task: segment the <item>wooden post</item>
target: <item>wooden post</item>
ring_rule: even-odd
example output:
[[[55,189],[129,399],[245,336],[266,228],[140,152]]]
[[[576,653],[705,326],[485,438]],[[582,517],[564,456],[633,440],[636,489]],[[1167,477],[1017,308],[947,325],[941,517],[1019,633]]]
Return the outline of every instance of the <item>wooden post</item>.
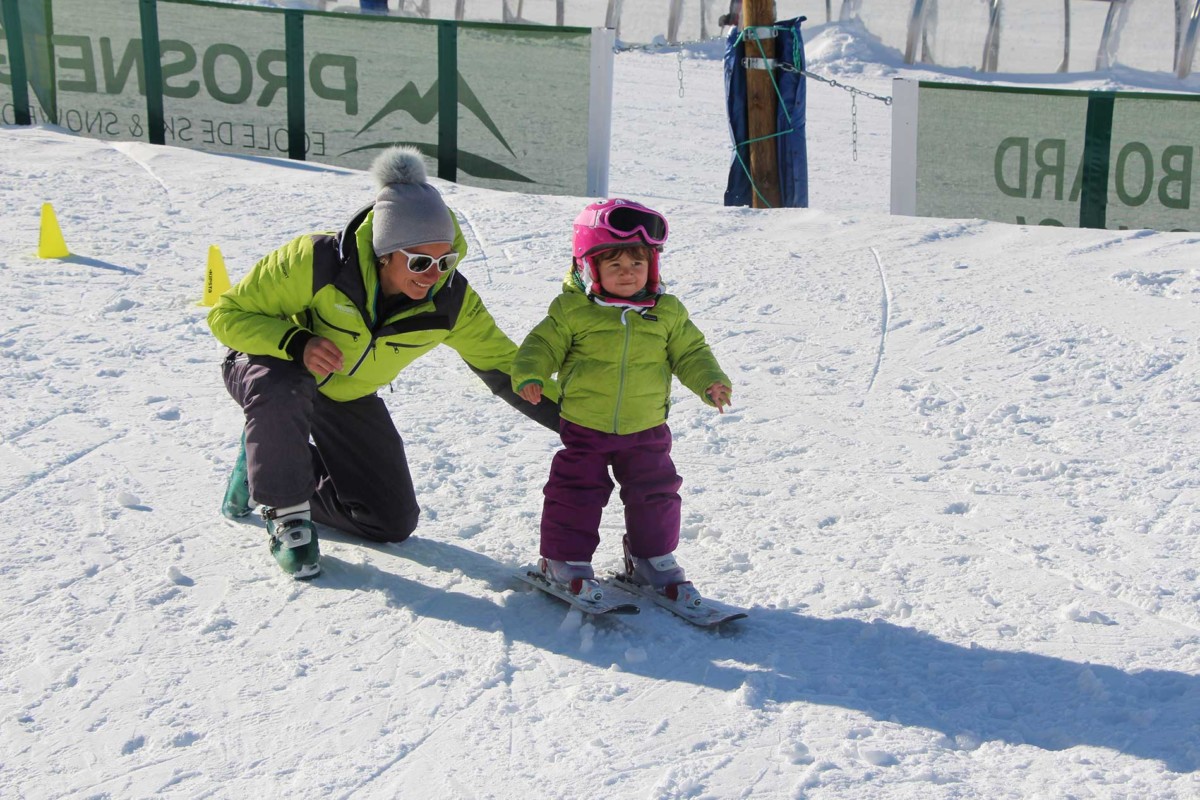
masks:
[[[753,139],[771,136],[776,133],[776,117],[777,99],[771,73],[765,69],[747,68],[747,104],[749,137]],[[780,207],[781,201],[778,174],[777,141],[774,137],[750,143],[750,164],[751,180],[757,189],[752,198],[752,208]],[[744,0],[741,21],[744,30],[760,27],[772,27],[775,22],[775,0]],[[756,40],[749,32],[744,39],[744,56],[749,59],[775,59],[775,38]]]

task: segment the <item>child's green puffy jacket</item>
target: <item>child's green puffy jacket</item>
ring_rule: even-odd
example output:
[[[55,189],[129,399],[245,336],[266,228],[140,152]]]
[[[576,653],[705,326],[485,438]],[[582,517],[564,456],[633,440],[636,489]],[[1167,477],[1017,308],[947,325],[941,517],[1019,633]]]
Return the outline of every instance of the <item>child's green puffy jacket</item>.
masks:
[[[318,335],[335,343],[344,354],[344,367],[318,383],[321,392],[335,401],[346,401],[369,395],[393,381],[402,369],[441,343],[451,346],[496,394],[545,425],[556,427],[553,402],[538,410],[512,394],[509,369],[517,346],[498,326],[464,276],[454,269],[442,275],[427,299],[407,304],[383,321],[376,319],[381,297],[375,256],[371,244],[373,213],[370,206],[357,213],[341,234],[304,234],[260,260],[242,280],[219,298],[207,317],[216,339],[237,352],[291,360],[302,340]],[[462,262],[466,244],[456,219],[453,246]],[[557,385],[549,399],[557,400]]]
[[[631,434],[665,423],[669,409],[672,374],[710,405],[714,405],[705,392],[713,383],[732,384],[719,365],[700,331],[690,320],[684,305],[674,295],[660,294],[654,307],[643,309],[602,305],[592,301],[569,273],[562,293],[551,303],[547,317],[530,332],[519,349],[511,370],[514,390],[534,381],[548,386],[552,375],[558,372],[562,418],[592,429],[610,433]]]

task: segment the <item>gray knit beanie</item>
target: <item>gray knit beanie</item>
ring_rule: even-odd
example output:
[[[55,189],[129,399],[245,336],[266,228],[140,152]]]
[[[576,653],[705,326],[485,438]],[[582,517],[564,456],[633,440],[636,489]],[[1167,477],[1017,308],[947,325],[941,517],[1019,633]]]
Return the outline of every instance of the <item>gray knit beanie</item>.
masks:
[[[371,172],[380,188],[374,207],[372,243],[376,256],[383,256],[401,249],[432,243],[453,243],[454,229],[449,210],[437,190],[426,182],[426,172],[420,152],[410,147],[393,147],[378,155],[371,167]]]

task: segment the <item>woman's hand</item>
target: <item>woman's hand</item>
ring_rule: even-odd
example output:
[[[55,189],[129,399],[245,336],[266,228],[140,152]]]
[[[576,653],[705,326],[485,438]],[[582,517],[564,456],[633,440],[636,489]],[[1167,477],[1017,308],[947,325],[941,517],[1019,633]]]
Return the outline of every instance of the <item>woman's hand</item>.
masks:
[[[343,355],[339,348],[331,341],[317,336],[306,343],[303,353],[303,362],[305,367],[319,379],[323,379],[331,373],[340,370],[343,366]]]
[[[724,413],[723,408],[726,406],[731,406],[731,388],[719,382],[715,382],[705,391],[720,413]]]
[[[543,395],[543,388],[541,384],[535,383],[529,383],[522,387],[518,392],[519,396],[528,402],[535,405],[539,403]]]

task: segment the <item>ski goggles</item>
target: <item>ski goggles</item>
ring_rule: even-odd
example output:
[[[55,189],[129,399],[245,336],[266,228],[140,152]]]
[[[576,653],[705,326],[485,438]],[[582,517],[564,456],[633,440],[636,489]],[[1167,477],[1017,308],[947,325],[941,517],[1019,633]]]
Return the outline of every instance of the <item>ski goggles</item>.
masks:
[[[458,253],[454,251],[439,257],[435,257],[423,254],[412,253],[402,249],[394,251],[402,254],[408,259],[407,268],[411,273],[420,274],[428,271],[436,264],[439,272],[444,273],[450,271],[456,263],[458,258]]]
[[[600,210],[596,215],[595,227],[601,228],[622,238],[628,238],[638,234],[650,246],[661,246],[666,242],[668,233],[667,222],[663,216],[646,208],[626,205],[614,205]]]

